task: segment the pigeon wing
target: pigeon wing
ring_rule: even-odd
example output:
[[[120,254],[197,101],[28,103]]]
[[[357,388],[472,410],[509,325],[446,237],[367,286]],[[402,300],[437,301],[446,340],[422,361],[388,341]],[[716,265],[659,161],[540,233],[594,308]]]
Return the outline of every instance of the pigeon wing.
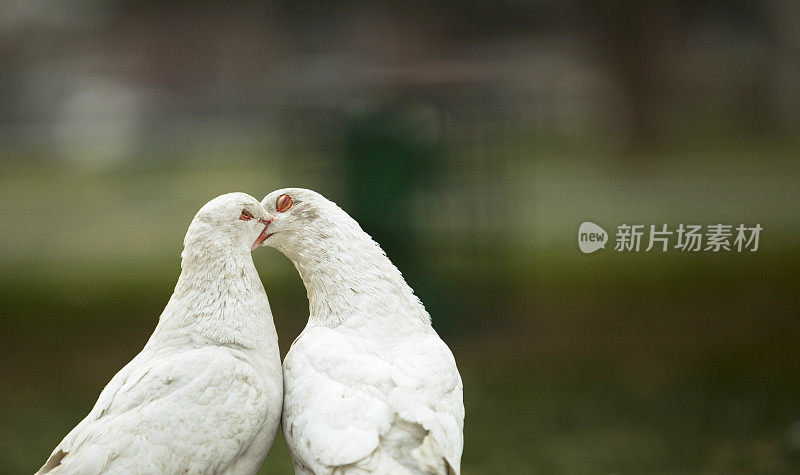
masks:
[[[92,411],[60,443],[39,473],[98,473],[102,471],[174,472],[187,470],[191,472],[211,467],[214,472],[223,470],[245,452],[264,424],[263,409],[270,395],[259,379],[253,368],[238,351],[222,347],[201,347],[170,355],[141,353],[117,374],[102,392]]]
[[[464,412],[461,381],[451,351],[432,330],[396,345],[386,353],[376,341],[348,337],[347,333],[323,327],[307,329],[295,342],[284,362],[285,400],[283,427],[292,458],[298,468],[321,473],[349,469],[396,473],[407,471],[426,473],[459,473],[463,443],[462,434]]]

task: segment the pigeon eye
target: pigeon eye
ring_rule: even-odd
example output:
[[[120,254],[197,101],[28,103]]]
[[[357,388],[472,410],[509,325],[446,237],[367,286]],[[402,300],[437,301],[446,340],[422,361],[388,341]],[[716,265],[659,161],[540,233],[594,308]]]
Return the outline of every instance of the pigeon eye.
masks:
[[[241,220],[245,220],[245,221],[253,219],[254,217],[251,213],[246,210],[243,209],[240,215],[239,219]]]
[[[288,194],[283,194],[277,198],[276,205],[276,211],[281,212],[286,212],[292,207],[293,203],[292,199]]]

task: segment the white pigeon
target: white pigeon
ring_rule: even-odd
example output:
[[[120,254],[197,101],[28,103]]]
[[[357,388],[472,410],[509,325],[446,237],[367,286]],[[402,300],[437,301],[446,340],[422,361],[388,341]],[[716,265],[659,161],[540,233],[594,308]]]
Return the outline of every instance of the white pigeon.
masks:
[[[103,390],[91,412],[64,438],[38,473],[66,474],[131,473],[216,473],[251,474],[258,470],[273,443],[280,420],[282,400],[282,379],[277,337],[267,297],[252,260],[251,253],[267,236],[266,230],[272,218],[255,198],[243,193],[230,193],[213,199],[196,214],[185,236],[180,275],[174,291],[152,335],[142,351],[119,372]]]
[[[297,474],[381,473],[386,474],[460,474],[464,414],[462,382],[452,353],[431,326],[429,314],[379,245],[345,212],[335,204],[312,190],[290,188],[273,191],[261,202],[275,217],[264,245],[276,248],[294,263],[307,289],[310,316],[306,327],[292,345],[283,363],[285,395],[282,430]]]

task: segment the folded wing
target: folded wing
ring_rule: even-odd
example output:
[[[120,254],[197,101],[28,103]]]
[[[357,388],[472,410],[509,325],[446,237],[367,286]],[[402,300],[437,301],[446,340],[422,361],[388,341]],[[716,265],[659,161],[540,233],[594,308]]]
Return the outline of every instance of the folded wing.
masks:
[[[346,333],[326,328],[314,328],[306,331],[294,344],[284,363],[285,389],[284,432],[296,466],[319,473],[372,471],[396,473],[459,473],[463,444],[462,433],[464,412],[461,381],[451,352],[433,331],[400,341],[388,349],[369,339],[349,338]]]
[[[263,408],[269,396],[251,366],[237,351],[222,347],[204,347],[183,351],[174,355],[141,353],[116,375],[103,391],[91,412],[60,443],[39,473],[97,473],[104,471],[168,472],[205,470],[209,468],[215,472],[223,470],[245,452],[264,424]]]

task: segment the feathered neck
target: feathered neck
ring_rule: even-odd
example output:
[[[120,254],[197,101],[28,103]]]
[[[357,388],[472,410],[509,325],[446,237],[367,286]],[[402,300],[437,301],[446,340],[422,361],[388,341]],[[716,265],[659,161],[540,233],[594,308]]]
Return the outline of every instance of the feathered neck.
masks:
[[[337,207],[329,213],[323,213],[293,242],[279,249],[292,260],[305,285],[309,302],[309,324],[319,326],[337,326],[349,318],[356,316],[367,318],[406,318],[430,324],[430,317],[421,302],[377,243],[345,212]]]
[[[215,239],[213,233],[203,234],[193,240],[187,232],[181,265],[182,270],[172,296],[160,318],[151,341],[174,338],[187,339],[196,344],[232,345],[247,348],[262,348],[271,341],[269,337],[275,330],[266,294],[253,263],[250,251],[247,247],[227,237],[221,236]]]

